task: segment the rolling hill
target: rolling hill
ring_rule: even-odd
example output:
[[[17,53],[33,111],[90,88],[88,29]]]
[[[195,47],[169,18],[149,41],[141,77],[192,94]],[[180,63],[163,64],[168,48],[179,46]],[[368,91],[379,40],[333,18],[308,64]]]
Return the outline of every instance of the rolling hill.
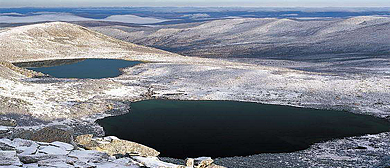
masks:
[[[390,51],[388,47],[390,43],[390,17],[368,16],[358,16],[360,17],[342,18],[302,18],[288,19],[266,18],[238,18],[209,21],[198,23],[193,23],[170,25],[147,27],[106,26],[96,27],[94,29],[104,34],[120,39],[138,44],[164,49],[169,51],[191,56],[212,57],[239,57],[262,58],[295,59],[307,59],[313,56],[321,56],[326,59],[335,55],[341,55],[350,57],[358,55],[373,56],[387,56]]]

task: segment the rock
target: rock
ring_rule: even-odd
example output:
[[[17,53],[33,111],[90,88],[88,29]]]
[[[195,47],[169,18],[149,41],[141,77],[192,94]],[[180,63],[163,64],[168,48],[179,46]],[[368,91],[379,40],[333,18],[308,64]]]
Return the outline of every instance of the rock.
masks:
[[[176,165],[174,164],[161,161],[156,157],[146,157],[134,156],[133,158],[137,161],[141,163],[144,166],[150,168],[185,168],[185,166],[180,165]]]
[[[67,126],[63,125],[56,125],[52,126],[46,127],[33,133],[30,139],[36,141],[42,142],[46,142],[50,143],[55,141],[66,142],[64,143],[74,144],[73,139],[73,133],[74,133],[73,129]]]
[[[75,143],[82,146],[86,146],[88,144],[92,141],[93,135],[91,134],[87,134],[83,135],[80,135],[75,138]]]
[[[225,168],[225,167],[214,164],[213,165],[214,160],[209,157],[200,157],[198,158],[194,158],[196,159],[191,158],[187,158],[186,161],[186,165],[187,167],[204,168]]]
[[[194,161],[195,168],[206,168],[211,165],[214,161],[209,157],[198,157],[200,158],[195,158]]]
[[[36,163],[32,163],[30,164],[23,164],[24,167],[29,168],[39,168],[38,164]]]
[[[15,147],[18,154],[23,155],[28,155],[35,154],[37,152],[39,145],[33,141],[21,139],[17,138],[18,139],[14,139],[12,142]]]
[[[41,154],[27,155],[18,155],[18,157],[22,163],[27,164],[36,163],[41,160],[54,159],[58,157],[59,156],[54,155],[50,155],[39,153]]]
[[[29,130],[22,130],[22,131],[15,133],[12,135],[12,138],[16,138],[27,139],[31,139],[31,138],[34,133],[33,131]]]
[[[133,160],[129,158],[120,158],[122,159],[118,159],[111,161],[113,162],[107,162],[100,164],[95,165],[100,168],[100,167],[104,168],[105,167],[118,167],[135,168],[140,168],[141,164],[136,162]]]
[[[194,166],[194,161],[195,163],[194,159],[190,158],[187,158],[185,162],[186,162],[186,166],[189,167],[193,168]]]
[[[15,120],[11,119],[0,119],[0,126],[6,126],[13,127],[17,126],[17,122]]]
[[[2,142],[0,142],[0,150],[3,151],[8,151],[15,150],[15,148],[14,147]]]
[[[16,154],[16,151],[0,151],[0,166],[21,166],[22,164]]]
[[[127,154],[123,157],[118,159],[116,157],[108,155],[107,153],[91,150],[75,149],[73,145],[67,143],[56,141],[51,143],[43,142],[38,142],[17,138],[12,141],[8,139],[0,139],[0,144],[10,151],[0,151],[0,167],[37,167],[60,167],[58,168],[79,167],[91,168],[100,167],[121,167],[138,168],[144,166],[152,168],[160,168],[164,167],[168,168],[185,168],[185,166],[169,163],[161,161],[156,157],[131,156]],[[117,147],[120,145],[131,143],[114,137],[105,137],[103,138],[88,138],[83,141],[79,138],[77,142],[88,142],[88,139],[91,139],[87,145],[94,144],[98,144],[97,148],[106,145],[111,145],[113,150],[116,149],[121,149],[118,151],[127,150]],[[143,151],[148,150],[147,146]],[[84,137],[90,137],[89,135]],[[136,159],[131,158],[136,157]]]
[[[26,140],[17,138],[12,141],[8,139],[2,139],[0,140],[0,144],[5,144],[2,146],[7,146],[5,147],[9,149],[5,149],[3,150],[8,150],[10,149],[16,151],[17,153],[18,154],[27,155],[35,153],[37,151],[38,145],[36,142],[30,140]]]
[[[38,152],[51,155],[67,155],[69,152],[64,149],[60,148],[61,147],[49,146],[43,146],[39,147],[39,148]]]
[[[74,146],[70,144],[62,142],[56,141],[49,144],[57,147],[58,147],[67,151],[70,151],[74,149]]]
[[[86,149],[95,150],[99,151],[104,152],[110,155],[124,155],[128,154],[142,156],[157,156],[161,153],[149,147],[134,142],[123,140],[118,139],[118,138],[113,136],[102,138],[92,138],[92,135],[81,135],[76,138],[76,142],[77,144],[85,147]]]
[[[67,168],[74,167],[73,164],[74,166],[75,159],[69,159],[64,157],[64,158],[53,159],[49,160],[42,160],[37,162],[39,167],[48,167],[63,168]]]
[[[0,126],[0,135],[3,137],[5,137],[7,133],[9,133],[11,131],[8,126]]]
[[[35,154],[38,150],[38,145],[35,146],[34,144],[33,146],[24,148],[23,152],[20,153],[20,155],[28,155]],[[20,150],[20,148],[17,149]]]
[[[101,152],[89,150],[72,150],[68,155],[69,157],[76,158],[80,161],[87,163],[93,163],[104,162],[108,160],[110,158],[108,154]]]
[[[96,150],[105,152],[111,155],[118,154],[128,154],[126,153],[142,156],[157,156],[161,153],[153,149],[143,145],[137,143],[124,140],[119,140],[115,139],[108,143],[103,143],[108,141],[96,141],[98,142],[98,146],[94,149]]]
[[[208,168],[225,168],[227,167],[216,165],[217,164],[212,164],[207,167]]]

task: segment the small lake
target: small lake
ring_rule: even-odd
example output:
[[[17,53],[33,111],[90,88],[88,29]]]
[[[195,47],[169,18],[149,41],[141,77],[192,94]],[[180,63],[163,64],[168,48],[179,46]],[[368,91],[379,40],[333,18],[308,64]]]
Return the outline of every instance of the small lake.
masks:
[[[355,114],[349,112],[326,110],[321,110],[275,105],[228,101],[188,101],[166,100],[148,100],[131,103],[131,112],[124,115],[104,118],[96,122],[105,128],[106,135],[112,135],[149,146],[161,152],[161,156],[179,158],[205,156],[217,157],[242,156],[264,153],[274,153],[291,152],[305,149],[314,143],[338,138],[385,132],[390,131],[390,122],[375,117]]]
[[[95,79],[115,77],[119,76],[121,73],[120,69],[122,68],[134,66],[139,64],[142,62],[134,61],[130,61],[114,59],[66,59],[64,60],[54,60],[42,61],[30,62],[14,63],[14,65],[36,71],[44,73],[54,77],[61,78],[88,78]]]

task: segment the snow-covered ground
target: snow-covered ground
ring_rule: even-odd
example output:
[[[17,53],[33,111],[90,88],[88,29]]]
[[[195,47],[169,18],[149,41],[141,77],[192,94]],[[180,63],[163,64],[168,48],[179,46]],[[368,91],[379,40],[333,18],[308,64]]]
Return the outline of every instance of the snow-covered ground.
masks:
[[[145,63],[123,70],[123,74],[119,77],[106,79],[74,79],[32,78],[22,74],[23,70],[15,71],[8,66],[0,64],[0,82],[1,112],[4,116],[13,117],[18,121],[22,120],[17,116],[26,115],[43,122],[61,122],[70,124],[78,121],[88,123],[94,126],[93,121],[97,118],[113,114],[112,111],[118,110],[124,112],[129,108],[120,103],[126,101],[134,101],[152,98],[161,98],[195,100],[233,100],[318,108],[344,109],[352,112],[369,114],[389,119],[390,113],[390,78],[379,74],[355,74],[341,75],[329,72],[325,73],[297,70],[286,67],[275,67],[268,65],[257,64],[250,61],[232,61],[217,59],[186,57],[159,50],[123,42],[85,29],[79,26],[63,23],[50,23],[13,28],[0,33],[0,60],[6,62],[16,62],[38,60],[73,58],[111,58],[146,61]],[[368,141],[379,141],[389,139],[388,133],[366,137],[358,137],[321,143],[306,151],[288,154],[278,154],[279,157],[299,156],[308,165],[316,165],[325,160],[337,160],[338,165],[349,166],[343,163],[350,163],[355,165],[368,166],[380,163],[380,159],[390,148],[389,142],[379,146],[377,150],[364,142],[358,144],[366,147],[352,157],[342,150],[331,150],[347,147],[350,141],[357,142],[361,139],[368,139]],[[249,159],[259,159],[270,155],[255,155],[257,156],[220,159],[231,167],[248,167],[233,163],[241,159],[248,160],[249,167],[255,167],[257,162],[253,163]],[[360,158],[369,159],[369,162],[362,162]],[[27,123],[20,123],[21,126],[32,126]],[[296,163],[291,163],[290,167],[297,167]],[[80,130],[85,133],[91,129]],[[290,165],[285,162],[278,165]],[[325,150],[317,150],[317,146]]]

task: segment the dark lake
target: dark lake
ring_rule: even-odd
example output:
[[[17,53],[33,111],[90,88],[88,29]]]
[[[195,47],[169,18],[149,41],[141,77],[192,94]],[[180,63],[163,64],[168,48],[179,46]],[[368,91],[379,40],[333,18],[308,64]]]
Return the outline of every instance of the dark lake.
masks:
[[[122,68],[134,66],[142,62],[113,59],[66,59],[64,60],[55,60],[41,61],[31,62],[15,63],[15,65],[20,67],[24,67],[28,69],[44,73],[54,77],[61,78],[89,78],[96,79],[114,77],[119,76],[121,73],[120,69]]]
[[[151,147],[161,152],[161,156],[179,158],[205,156],[217,157],[242,156],[264,153],[274,153],[291,152],[305,149],[314,143],[338,138],[385,132],[390,130],[390,122],[375,117],[355,114],[349,112],[326,110],[321,110],[274,105],[228,101],[188,101],[166,100],[149,100],[131,103],[131,112],[124,115],[105,118],[97,121],[103,127],[107,135],[113,135],[123,139],[141,143]]]

